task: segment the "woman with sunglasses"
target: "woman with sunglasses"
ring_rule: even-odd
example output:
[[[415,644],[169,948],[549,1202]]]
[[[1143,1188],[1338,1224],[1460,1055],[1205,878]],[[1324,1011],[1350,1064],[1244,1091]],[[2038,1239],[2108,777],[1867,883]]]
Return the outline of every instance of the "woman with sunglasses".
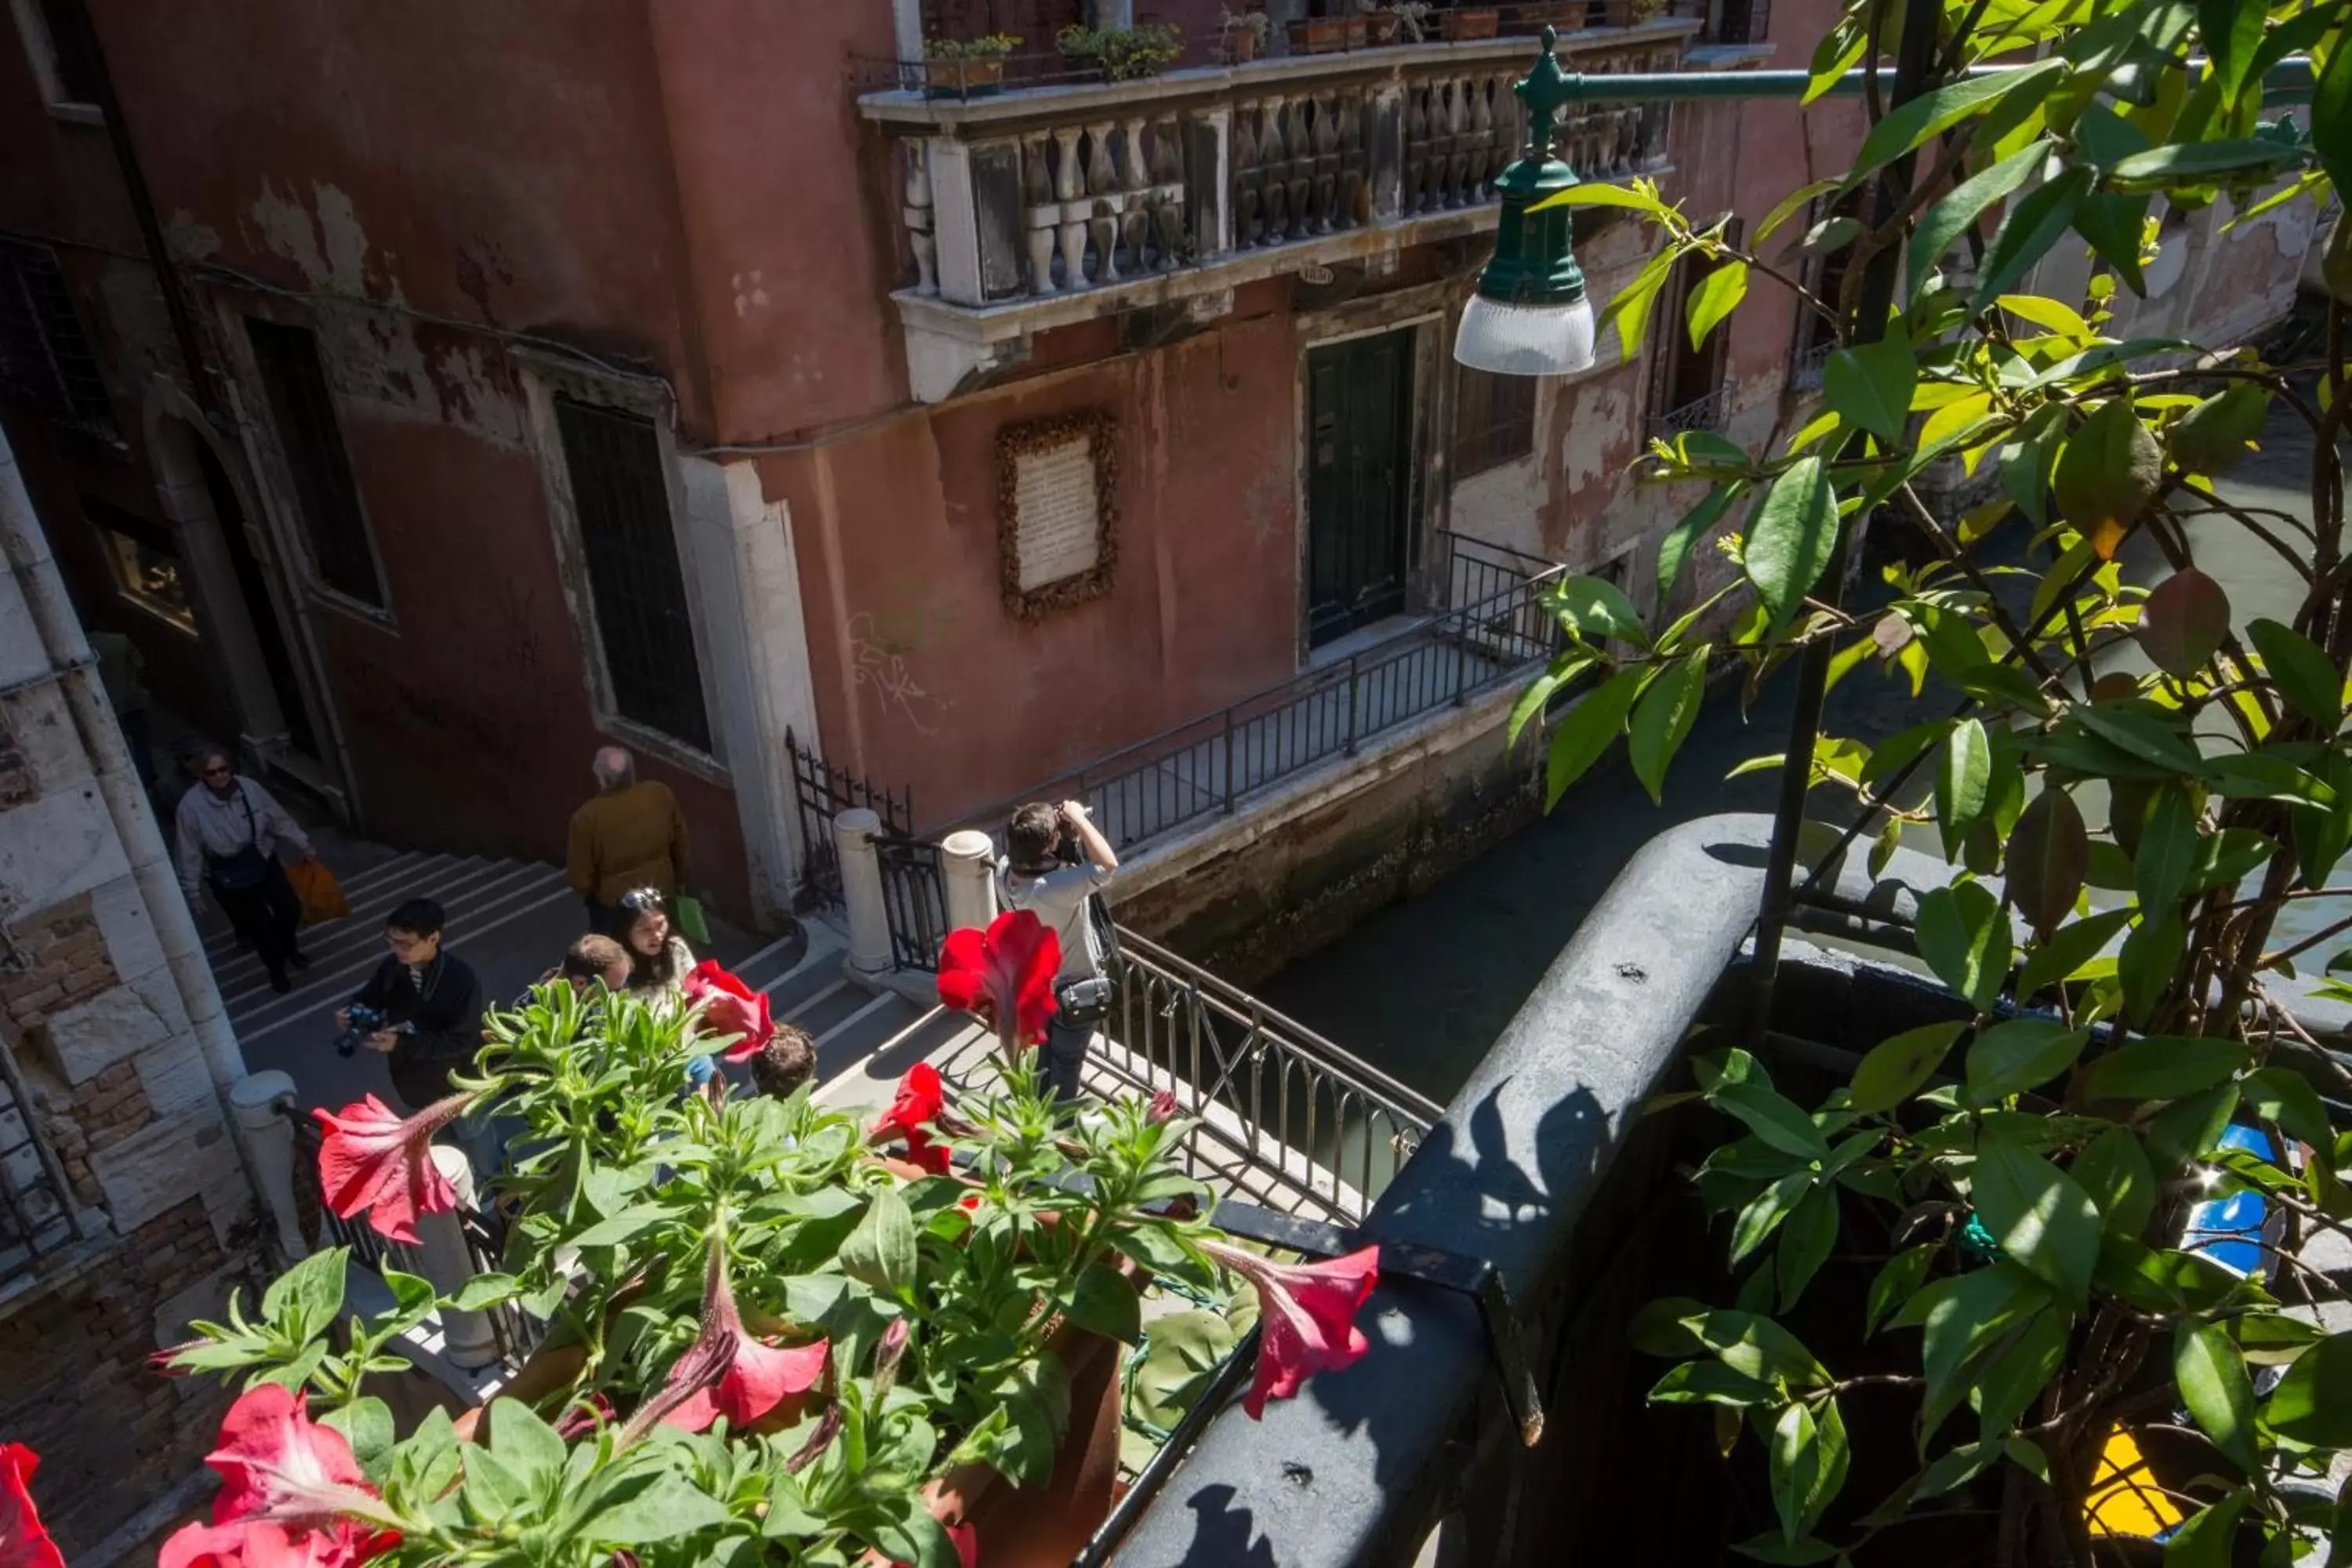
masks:
[[[682,994],[685,978],[697,962],[686,942],[674,930],[667,913],[662,893],[653,888],[640,888],[623,894],[617,903],[624,922],[622,942],[631,961],[626,988],[637,992],[657,991]]]

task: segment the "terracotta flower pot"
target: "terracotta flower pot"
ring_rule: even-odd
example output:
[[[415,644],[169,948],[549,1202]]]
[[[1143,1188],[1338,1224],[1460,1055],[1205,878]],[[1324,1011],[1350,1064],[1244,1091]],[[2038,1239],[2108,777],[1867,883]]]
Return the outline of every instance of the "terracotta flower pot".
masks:
[[[1001,92],[1004,75],[1003,58],[975,58],[935,59],[926,61],[926,97],[943,98],[991,96]]]
[[[1364,18],[1367,27],[1367,42],[1374,47],[1396,44],[1402,37],[1402,17],[1395,12],[1373,12]]]
[[[1066,1327],[1053,1340],[1053,1349],[1063,1357],[1071,1375],[1071,1419],[1051,1479],[1041,1488],[1016,1488],[987,1467],[972,1466],[950,1474],[929,1499],[933,1513],[950,1521],[960,1518],[975,1525],[982,1561],[989,1568],[1065,1568],[1109,1515],[1118,1484],[1124,1345]]]
[[[1443,14],[1444,36],[1448,41],[1458,41],[1492,38],[1496,36],[1499,20],[1499,9],[1490,6],[1449,11]]]
[[[1235,27],[1223,34],[1224,62],[1232,66],[1250,63],[1257,58],[1258,37],[1255,30],[1248,27]]]
[[[1293,21],[1288,25],[1291,51],[1295,54],[1318,54],[1340,51],[1348,46],[1349,24],[1352,20],[1360,33],[1363,18],[1310,17]]]

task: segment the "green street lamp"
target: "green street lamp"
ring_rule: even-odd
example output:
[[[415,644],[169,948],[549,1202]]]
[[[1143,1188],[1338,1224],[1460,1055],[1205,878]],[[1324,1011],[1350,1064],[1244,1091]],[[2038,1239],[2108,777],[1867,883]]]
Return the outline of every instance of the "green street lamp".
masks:
[[[1559,111],[1578,96],[1577,81],[1561,69],[1556,56],[1556,29],[1545,26],[1538,62],[1513,89],[1525,105],[1530,138],[1524,153],[1495,182],[1501,204],[1494,253],[1459,321],[1454,357],[1464,365],[1501,374],[1535,376],[1564,374],[1590,368],[1595,361],[1596,321],[1572,247],[1573,209],[1565,205],[1531,212],[1538,204],[1579,184],[1577,176],[1554,153]]]

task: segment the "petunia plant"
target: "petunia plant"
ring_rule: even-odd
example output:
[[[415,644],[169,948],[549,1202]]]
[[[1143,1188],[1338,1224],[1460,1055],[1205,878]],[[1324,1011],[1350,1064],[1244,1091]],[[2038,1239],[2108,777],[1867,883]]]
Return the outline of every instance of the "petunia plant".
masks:
[[[1377,1277],[1371,1251],[1324,1265],[1286,1265],[1230,1243],[1204,1221],[1210,1195],[1177,1167],[1191,1124],[1166,1098],[1066,1108],[1041,1092],[1029,1058],[1053,1008],[1054,935],[1025,912],[949,939],[940,995],[996,1032],[992,1080],[955,1094],[930,1063],[915,1064],[880,1114],[835,1111],[805,1089],[784,1100],[693,1087],[697,1060],[727,1056],[771,1026],[764,1000],[708,965],[678,1002],[550,985],[489,1023],[490,1042],[457,1096],[403,1121],[371,1101],[320,1117],[327,1202],[401,1240],[457,1201],[430,1173],[429,1140],[457,1116],[493,1114],[520,1127],[492,1196],[508,1235],[502,1270],[446,1298],[396,1268],[384,1273],[395,1307],[365,1317],[344,1310],[344,1252],[320,1253],[163,1359],[174,1371],[222,1373],[244,1386],[211,1462],[226,1480],[211,1519],[174,1536],[165,1562],[441,1564],[902,1563],[931,1568],[986,1559],[971,1513],[995,1486],[1034,1490],[1055,1475],[1072,1415],[1073,1368],[1142,1339],[1146,1296],[1159,1280],[1206,1300],[1248,1284],[1265,1326],[1248,1412],[1365,1352],[1354,1318]],[[403,1364],[391,1347],[436,1309],[481,1310],[508,1302],[548,1322],[545,1339],[488,1410],[431,1416],[402,1435],[368,1378]]]
[[[1785,1564],[1928,1558],[2034,1564],[2154,1561],[2180,1565],[2352,1560],[2352,1352],[2340,1256],[2352,1237],[2352,1070],[2312,1008],[2352,962],[2339,883],[2352,834],[2352,587],[2343,500],[2352,227],[2338,219],[2318,246],[2326,296],[2313,331],[2261,348],[2136,331],[2160,256],[2219,256],[2196,310],[2299,243],[2352,174],[2352,6],[2342,0],[2084,0],[2075,4],[1853,1],[1814,56],[1812,94],[1862,68],[1869,127],[1854,159],[1748,226],[1681,210],[1650,184],[1578,186],[1563,203],[1625,208],[1656,229],[1657,254],[1608,308],[1634,353],[1679,263],[1697,272],[1678,331],[1698,345],[1771,290],[1827,345],[1821,405],[1755,446],[1704,430],[1654,443],[1643,469],[1696,496],[1639,595],[1572,576],[1554,596],[1567,647],[1518,705],[1524,729],[1572,681],[1589,689],[1549,736],[1552,799],[1623,735],[1637,777],[1656,795],[1717,668],[1754,681],[1788,666],[1810,718],[1825,685],[1883,679],[1922,702],[1915,722],[1878,740],[1821,733],[1761,763],[1825,806],[1797,841],[1800,888],[1849,875],[1903,873],[1914,894],[1837,908],[1873,923],[1947,994],[1831,1081],[1738,1047],[1702,1053],[1689,1090],[1730,1137],[1691,1172],[1729,1271],[1718,1296],[1658,1302],[1634,1342],[1670,1362],[1651,1398],[1688,1407],[1757,1483],[1746,1556]],[[1846,583],[1864,522],[1905,549],[1868,600]],[[2284,475],[2257,489],[2235,475],[2261,449]],[[1730,563],[1693,592],[1683,585],[1714,550]]]

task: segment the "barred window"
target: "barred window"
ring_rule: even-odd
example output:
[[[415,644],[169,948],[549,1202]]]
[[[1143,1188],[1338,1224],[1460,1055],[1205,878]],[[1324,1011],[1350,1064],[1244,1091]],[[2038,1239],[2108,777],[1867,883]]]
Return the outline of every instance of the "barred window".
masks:
[[[658,437],[651,419],[558,395],[555,406],[601,651],[614,706],[619,715],[707,752],[712,749],[685,581],[672,523]]]
[[[1465,366],[1457,367],[1452,463],[1454,479],[1461,479],[1530,455],[1533,449],[1537,377],[1503,375]]]
[[[53,252],[44,247],[13,239],[0,239],[0,385],[10,395],[35,403],[57,416],[113,434],[112,407],[99,365]]]
[[[335,416],[314,333],[306,329],[248,317],[247,326],[266,396],[296,494],[299,517],[315,575],[325,586],[371,607],[383,608],[385,601],[347,451]]]

